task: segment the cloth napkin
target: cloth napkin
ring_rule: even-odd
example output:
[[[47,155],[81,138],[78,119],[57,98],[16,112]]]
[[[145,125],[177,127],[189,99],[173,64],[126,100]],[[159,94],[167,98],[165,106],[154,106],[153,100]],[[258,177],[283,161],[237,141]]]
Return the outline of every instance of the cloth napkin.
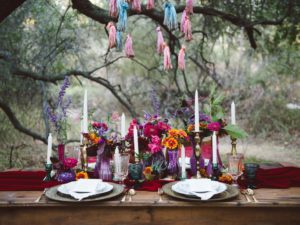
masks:
[[[74,185],[72,185],[72,188],[68,190],[70,195],[74,198],[80,201],[85,198],[92,196],[99,193],[104,190],[106,186],[105,183],[103,183],[101,179],[79,179],[79,180],[74,182]]]

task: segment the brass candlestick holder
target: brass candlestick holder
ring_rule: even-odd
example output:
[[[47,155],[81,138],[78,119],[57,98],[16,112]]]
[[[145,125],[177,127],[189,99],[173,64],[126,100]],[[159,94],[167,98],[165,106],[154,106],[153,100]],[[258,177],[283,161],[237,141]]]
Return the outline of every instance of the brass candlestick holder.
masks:
[[[231,151],[231,155],[235,155],[233,156],[237,155],[237,151],[236,147],[237,143],[237,139],[232,137],[231,138],[231,143],[232,147]]]
[[[87,155],[88,140],[85,135],[84,133],[83,138],[83,143],[80,147],[81,155],[81,160],[82,168],[86,173],[87,171],[88,166]]]
[[[200,167],[200,162],[201,150],[202,152],[201,147],[202,139],[201,135],[201,131],[194,131],[194,140],[195,142],[194,153],[196,160],[196,167],[197,171],[195,179],[199,179],[201,178]]]

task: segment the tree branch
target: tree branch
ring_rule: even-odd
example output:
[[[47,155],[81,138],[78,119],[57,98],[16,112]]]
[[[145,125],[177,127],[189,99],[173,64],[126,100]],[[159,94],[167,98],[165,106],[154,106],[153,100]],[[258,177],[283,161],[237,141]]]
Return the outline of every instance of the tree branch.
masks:
[[[4,112],[7,116],[12,124],[15,128],[16,129],[21,132],[34,138],[35,139],[39,140],[46,144],[47,144],[47,139],[39,134],[32,131],[24,127],[19,121],[16,117],[12,110],[11,109],[7,104],[0,100],[0,107]]]

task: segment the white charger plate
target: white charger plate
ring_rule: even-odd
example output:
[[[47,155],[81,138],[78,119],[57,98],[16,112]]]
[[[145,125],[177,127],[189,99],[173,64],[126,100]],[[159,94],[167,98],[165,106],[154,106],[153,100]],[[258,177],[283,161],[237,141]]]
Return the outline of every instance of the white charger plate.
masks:
[[[192,188],[192,191],[200,193],[205,193],[213,191],[215,191],[215,195],[223,192],[226,191],[227,187],[224,183],[219,182],[215,181],[211,181],[210,179],[189,179],[191,180],[187,180],[178,182],[171,187],[172,191],[176,192],[176,193],[188,196],[195,196],[189,192]],[[190,186],[193,185],[192,187]]]
[[[76,183],[76,181],[75,181],[65,184],[59,186],[57,190],[60,193],[64,195],[70,195],[70,191],[75,187]],[[114,187],[110,184],[105,182],[101,182],[104,186],[95,191],[96,192],[91,195],[88,197],[97,196],[100,194],[104,194],[110,192],[113,188]]]

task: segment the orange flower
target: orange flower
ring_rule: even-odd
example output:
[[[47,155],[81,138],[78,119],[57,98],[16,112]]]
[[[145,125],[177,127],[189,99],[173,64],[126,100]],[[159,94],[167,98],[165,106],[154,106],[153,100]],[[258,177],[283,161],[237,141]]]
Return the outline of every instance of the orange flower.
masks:
[[[89,136],[90,140],[93,140],[91,141],[95,140],[96,136],[97,137],[95,133],[93,132],[94,133],[90,133]]]
[[[195,127],[194,129],[194,125],[190,124],[187,129],[187,130],[189,133],[193,131],[194,131]]]
[[[179,130],[178,132],[180,137],[182,138],[186,138],[187,137],[187,133],[183,130]]]
[[[201,123],[198,125],[202,128],[206,129],[207,128],[207,124],[205,123]]]
[[[100,137],[96,137],[93,141],[94,144],[98,144],[100,142],[101,138]]]
[[[145,168],[143,172],[144,175],[149,174],[153,173],[151,172],[153,171],[151,166],[149,166]]]
[[[178,137],[179,133],[180,132],[176,129],[170,129],[168,132],[169,136],[177,138],[175,137]]]
[[[174,149],[178,146],[178,142],[175,138],[171,137],[166,141],[166,142],[165,146],[169,149]]]
[[[76,173],[76,180],[83,179],[88,179],[88,174],[85,172],[81,171],[81,172]]]

